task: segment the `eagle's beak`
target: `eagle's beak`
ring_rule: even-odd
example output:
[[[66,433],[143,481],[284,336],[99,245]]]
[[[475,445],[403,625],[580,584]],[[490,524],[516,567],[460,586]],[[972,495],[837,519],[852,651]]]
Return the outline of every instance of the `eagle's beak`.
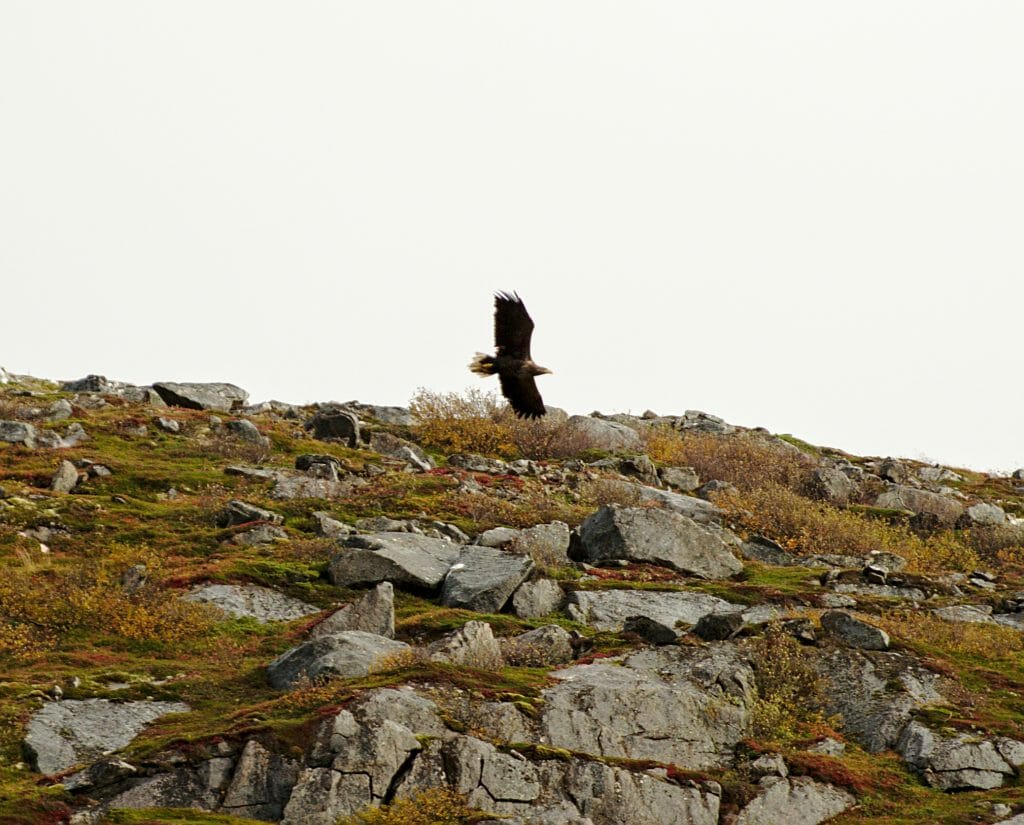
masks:
[[[542,372],[544,373],[542,374],[553,374],[553,371],[547,368],[543,368]]]

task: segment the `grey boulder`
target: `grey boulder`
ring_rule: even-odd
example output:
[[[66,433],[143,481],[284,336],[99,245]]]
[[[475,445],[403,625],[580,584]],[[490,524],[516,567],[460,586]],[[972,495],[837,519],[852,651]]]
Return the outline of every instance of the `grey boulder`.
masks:
[[[373,450],[383,455],[405,461],[416,469],[425,471],[431,469],[435,466],[434,461],[418,445],[383,431],[377,431],[370,434],[369,446]]]
[[[20,444],[25,447],[32,448],[36,447],[36,440],[37,432],[34,426],[27,423],[16,421],[0,421],[0,441],[15,444]]]
[[[174,434],[180,433],[181,428],[180,423],[175,419],[164,416],[159,416],[154,419],[155,425],[162,431]]]
[[[529,555],[535,563],[552,567],[564,565],[569,562],[567,553],[570,545],[570,527],[563,522],[555,521],[554,522],[538,524],[528,528],[521,529],[512,539],[511,549],[515,552]]]
[[[492,670],[499,668],[504,664],[501,648],[488,623],[479,621],[469,621],[464,626],[429,645],[427,649],[427,655],[431,660]]]
[[[340,817],[377,804],[395,795],[408,770],[416,766],[415,756],[424,747],[418,737],[437,737],[445,732],[436,704],[407,688],[374,690],[365,693],[349,706],[324,722],[316,735],[310,767],[300,773],[284,812],[283,825],[333,825]]]
[[[844,611],[833,610],[825,613],[821,616],[822,627],[852,647],[865,650],[887,650],[890,644],[889,635],[882,630],[855,618]]]
[[[827,677],[829,686],[826,695],[826,712],[841,717],[844,734],[870,752],[875,753],[894,746],[905,726],[919,708],[943,702],[939,675],[925,668],[908,656],[891,652],[862,651],[850,648],[837,648],[826,653],[819,663],[822,675]]]
[[[389,657],[409,649],[407,644],[362,631],[344,631],[308,641],[282,654],[268,666],[268,677],[271,685],[277,689],[289,689],[303,679],[314,680],[320,677],[342,677],[346,678],[366,676],[373,667],[378,666]]]
[[[558,625],[547,625],[526,632],[509,639],[502,640],[502,650],[506,659],[510,664],[522,666],[552,666],[567,663],[574,659],[572,635]]]
[[[230,616],[252,618],[261,623],[272,621],[288,621],[317,613],[319,608],[269,588],[253,585],[235,585],[211,584],[199,588],[182,598],[186,601],[210,604]]]
[[[978,605],[962,604],[933,609],[932,613],[942,619],[952,622],[990,624],[995,624],[996,620],[992,617],[992,607],[988,605]]]
[[[342,547],[329,560],[328,575],[333,583],[342,586],[374,584],[387,580],[397,584],[429,589],[434,589],[439,586],[461,550],[460,546],[444,540],[411,533],[397,532],[385,532],[368,535],[354,535],[341,540]]]
[[[957,500],[945,495],[902,485],[895,485],[889,490],[878,496],[875,502],[876,507],[908,510],[919,515],[927,515],[936,519],[940,525],[951,526],[956,523],[963,513],[963,507]]]
[[[725,513],[722,509],[710,502],[698,497],[642,485],[631,485],[641,502],[653,502],[664,508],[688,517],[701,524],[713,524],[718,522]]]
[[[258,546],[272,544],[278,541],[289,539],[288,534],[284,529],[275,525],[261,524],[247,530],[237,533],[230,538],[229,543],[238,546]]]
[[[512,599],[512,610],[519,618],[532,619],[540,618],[554,612],[560,608],[565,598],[565,594],[561,587],[556,581],[549,579],[537,579],[539,580],[524,582],[514,593]]]
[[[728,578],[741,572],[743,567],[724,535],[727,531],[698,524],[694,520],[676,513],[652,508],[628,508],[613,504],[603,507],[585,520],[580,526],[571,553],[577,560],[592,562],[623,559],[666,566],[687,574],[709,579]]]
[[[274,486],[270,493],[270,497],[277,500],[289,500],[306,498],[328,500],[341,498],[351,493],[354,485],[350,480],[337,480],[303,474],[290,474],[281,472],[277,475]]]
[[[358,600],[340,608],[314,627],[310,634],[311,639],[348,630],[359,630],[390,638],[394,638],[394,589],[390,582],[385,581],[380,583]]]
[[[218,525],[222,527],[230,527],[253,522],[262,521],[278,525],[284,522],[283,516],[236,499],[230,500],[224,510],[219,514]]]
[[[354,528],[332,517],[331,514],[324,511],[318,511],[311,514],[316,524],[316,533],[318,536],[336,539],[347,537],[355,532]]]
[[[462,549],[444,580],[441,597],[444,606],[462,608],[487,613],[499,612],[512,594],[528,577],[534,566],[531,557],[479,546],[472,546]]]
[[[229,433],[244,441],[261,446],[270,447],[270,439],[262,435],[259,430],[253,422],[247,419],[241,419],[228,421],[225,426]]]
[[[822,467],[813,471],[810,482],[812,491],[817,498],[840,504],[847,504],[858,491],[858,485],[849,476],[838,469],[829,467]]]
[[[152,721],[167,714],[187,712],[190,708],[185,704],[176,702],[133,702],[117,703],[104,699],[63,700],[47,704],[32,717],[28,724],[25,746],[33,764],[40,773],[50,774],[65,770],[78,763],[97,758],[102,754],[125,747]]]
[[[1007,760],[994,742],[974,736],[964,734],[948,737],[938,735],[916,721],[912,721],[905,728],[896,745],[896,749],[908,763],[919,770],[928,784],[945,790],[988,789],[999,787],[1015,773],[1014,768]]]
[[[595,449],[610,452],[636,452],[642,449],[642,441],[637,431],[624,424],[588,416],[574,415],[569,418],[565,425],[566,433],[565,437],[581,444],[583,449]]]
[[[640,615],[648,617],[669,627],[675,627],[681,624],[694,625],[707,613],[742,612],[744,608],[708,594],[692,592],[665,592],[634,590],[609,590],[587,591],[578,590],[570,593],[567,598],[566,615],[570,618],[600,630],[619,631],[629,617]]]
[[[248,393],[236,385],[228,383],[194,383],[156,382],[152,387],[166,404],[190,409],[229,412],[234,408],[243,406],[248,398]]]
[[[697,771],[730,764],[736,744],[749,732],[750,708],[754,695],[754,675],[742,652],[728,642],[701,650],[673,646],[648,648],[616,661],[574,666],[551,673],[560,683],[545,691],[541,731],[550,746],[608,757],[654,760]]]
[[[357,416],[349,411],[334,407],[328,407],[319,411],[305,423],[305,428],[311,432],[314,438],[325,441],[341,441],[351,448],[356,447],[360,440],[360,425]]]
[[[662,483],[669,487],[687,493],[696,490],[700,485],[700,480],[697,471],[691,467],[664,467],[659,470],[659,476]]]
[[[790,778],[770,777],[761,781],[762,789],[755,799],[746,805],[735,820],[735,825],[768,825],[773,822],[788,825],[817,825],[834,817],[853,806],[857,801],[849,792],[818,782],[808,777],[794,777]]]
[[[964,514],[964,519],[968,525],[979,526],[998,526],[1006,523],[1007,519],[1006,513],[1002,508],[997,505],[983,502],[979,502],[967,508]]]
[[[298,777],[299,766],[297,762],[267,750],[255,740],[249,740],[244,746],[221,805],[221,811],[246,818],[274,821],[279,819]]]
[[[74,464],[64,459],[59,465],[50,482],[50,489],[55,492],[64,493],[69,493],[77,486],[79,479],[79,474]]]

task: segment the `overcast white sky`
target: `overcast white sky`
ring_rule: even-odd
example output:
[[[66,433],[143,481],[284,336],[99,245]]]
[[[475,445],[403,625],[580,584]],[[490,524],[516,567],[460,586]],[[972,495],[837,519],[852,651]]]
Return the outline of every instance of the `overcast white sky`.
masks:
[[[921,457],[984,470],[1024,467],[1024,48],[1024,5],[1013,0],[806,2],[298,2],[49,2],[6,0],[0,4],[0,366],[57,379],[97,373],[124,380],[229,380],[265,398],[407,403],[418,386],[451,391],[482,383],[465,368],[474,351],[489,349],[493,290],[519,290],[536,322],[533,356],[556,374],[538,379],[546,401],[574,412],[697,409],[861,454]]]

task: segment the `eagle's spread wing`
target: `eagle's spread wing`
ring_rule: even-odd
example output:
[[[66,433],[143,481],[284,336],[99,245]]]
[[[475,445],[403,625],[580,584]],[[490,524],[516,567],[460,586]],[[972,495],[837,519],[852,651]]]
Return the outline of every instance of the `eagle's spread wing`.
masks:
[[[517,417],[524,418],[539,418],[545,415],[546,410],[535,381],[532,376],[521,377],[502,373],[499,377],[502,393],[508,400]]]
[[[515,294],[497,293],[495,297],[495,311],[494,322],[495,344],[498,356],[503,356],[525,360],[530,359],[530,342],[534,325],[521,299]],[[532,390],[539,403],[539,397],[534,386]]]

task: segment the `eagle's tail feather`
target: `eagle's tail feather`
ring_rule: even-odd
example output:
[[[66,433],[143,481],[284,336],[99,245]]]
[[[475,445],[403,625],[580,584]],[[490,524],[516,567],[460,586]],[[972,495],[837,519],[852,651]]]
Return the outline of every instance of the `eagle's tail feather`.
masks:
[[[482,353],[477,353],[469,365],[469,369],[476,374],[483,376],[493,375],[496,372],[493,357]]]

